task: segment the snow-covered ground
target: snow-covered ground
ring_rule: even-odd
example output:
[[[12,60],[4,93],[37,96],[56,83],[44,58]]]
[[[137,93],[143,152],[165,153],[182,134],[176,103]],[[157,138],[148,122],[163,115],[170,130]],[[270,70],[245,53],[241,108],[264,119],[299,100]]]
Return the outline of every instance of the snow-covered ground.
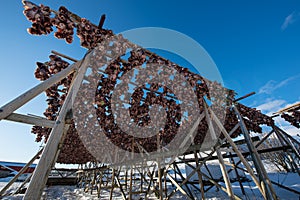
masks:
[[[98,199],[95,190],[92,194],[88,193],[84,193],[82,189],[80,189],[75,186],[53,186],[51,187],[45,188],[42,199],[61,199],[59,200],[74,199],[83,200]],[[266,168],[268,172],[270,179],[275,182],[300,192],[300,176],[296,173],[289,173],[277,172],[273,166],[269,163],[266,163]],[[232,186],[235,194],[244,199],[263,199],[253,181],[249,181],[243,184],[246,194],[247,195],[243,195],[240,186],[238,182],[233,183]],[[273,185],[277,195],[280,199],[293,200],[300,200],[300,195],[294,193],[279,187],[275,185]],[[218,190],[214,187],[205,193],[205,198],[213,200],[218,200],[229,199],[225,192]],[[108,199],[110,190],[105,190],[101,192],[101,199]],[[0,179],[0,188],[3,188],[10,178]],[[177,192],[172,199],[187,199],[179,192]],[[120,191],[117,189],[115,189],[115,194],[114,199],[122,199]],[[14,191],[21,183],[17,182],[9,189],[9,193],[10,192]],[[2,199],[22,199],[23,195],[17,195],[13,197],[5,197]],[[191,187],[191,191],[200,198],[198,191]],[[150,199],[156,199],[154,193]],[[251,177],[246,173],[246,178],[251,179]],[[219,184],[225,186],[224,182]],[[170,184],[170,192],[172,188],[173,189]],[[133,199],[138,199],[141,197],[137,197]],[[184,171],[182,167],[183,173]]]

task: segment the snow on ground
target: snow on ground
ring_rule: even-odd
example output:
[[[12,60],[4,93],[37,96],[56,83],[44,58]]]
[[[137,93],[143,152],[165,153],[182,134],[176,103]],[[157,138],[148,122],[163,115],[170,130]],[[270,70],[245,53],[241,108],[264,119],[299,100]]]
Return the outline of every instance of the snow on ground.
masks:
[[[50,199],[66,200],[72,199],[83,200],[98,199],[95,191],[93,191],[93,194],[88,193],[84,193],[82,189],[80,189],[75,186],[53,186],[45,188],[43,194],[42,199]],[[264,164],[271,180],[275,182],[286,186],[290,188],[300,192],[300,176],[296,173],[288,173],[278,172],[272,164],[268,162],[264,162]],[[246,172],[246,177],[250,181],[243,184],[246,194],[247,195],[243,195],[240,186],[238,182],[232,183],[234,193],[243,199],[256,199],[258,200],[263,199],[258,189],[254,183],[251,178]],[[275,185],[273,185],[277,195],[282,200],[300,200],[300,195],[294,193],[279,187]],[[207,199],[214,200],[218,200],[229,199],[226,193],[216,189],[218,188],[214,187],[204,194]],[[110,190],[102,190],[100,199],[109,199]],[[4,187],[10,179],[12,177],[4,179],[0,179],[0,189]],[[115,188],[114,199],[122,199],[122,197],[119,189]],[[17,200],[22,199],[23,195],[18,195],[13,197],[6,197],[2,199]],[[187,199],[179,192],[177,192],[172,199]],[[13,192],[21,183],[17,181],[9,190],[9,192]],[[191,187],[191,191],[200,199],[200,194],[195,188]],[[185,166],[180,166],[181,169],[185,177]],[[151,194],[149,199],[156,199],[155,195]],[[169,192],[173,189],[171,185],[169,185]],[[132,199],[140,199],[140,196],[136,196]],[[225,186],[225,184],[221,182],[221,185]],[[135,187],[139,188],[139,185],[135,185]]]

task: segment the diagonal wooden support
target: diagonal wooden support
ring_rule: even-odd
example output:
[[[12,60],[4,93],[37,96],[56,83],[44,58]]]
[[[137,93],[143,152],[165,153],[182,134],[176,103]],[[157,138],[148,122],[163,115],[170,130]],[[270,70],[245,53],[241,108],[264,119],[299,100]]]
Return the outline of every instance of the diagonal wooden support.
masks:
[[[233,143],[235,145],[230,136],[232,134],[238,129],[239,125],[238,123],[229,133],[228,133],[221,123],[221,122],[218,121],[217,124],[219,123],[220,127],[223,127],[221,128],[220,128],[222,132],[225,131],[228,137],[221,140],[221,142],[216,144],[209,154],[207,154],[207,157],[203,159],[201,163],[195,168],[193,168],[193,170],[180,185],[181,186],[187,183],[192,176],[200,169],[202,165],[205,165],[205,162],[211,158],[215,152],[214,148],[215,149],[218,148],[224,143],[227,138],[229,138],[232,140],[228,143],[232,144]],[[174,195],[177,190],[178,189],[174,189],[169,195],[168,198],[169,198],[173,195]],[[253,170],[252,173],[255,179],[256,178],[254,175]],[[213,118],[217,116],[213,115],[212,115]],[[249,167],[251,169],[248,163],[246,163]],[[261,190],[259,183],[258,186]],[[244,162],[248,162],[245,160],[244,158]],[[241,156],[242,156],[241,152],[240,155]],[[212,114],[214,114],[213,112]]]
[[[78,67],[80,62],[71,65],[65,69],[39,84],[21,95],[5,105],[4,106],[0,108],[0,120],[1,120],[7,117],[16,110],[46,90],[54,84],[58,82],[66,77],[70,74],[77,70]]]
[[[300,176],[300,170],[296,162],[294,161],[298,159],[292,159],[292,157],[291,153],[295,153],[293,154],[300,160],[299,150],[294,146],[293,141],[288,138],[284,137],[285,136],[282,131],[282,130],[274,126],[273,129],[275,132],[278,138],[282,145],[284,143],[292,148],[292,152],[286,151],[287,157],[288,161],[289,159],[290,165],[293,171],[297,171],[297,172]]]
[[[223,175],[226,187],[226,191],[230,199],[234,199],[234,195],[230,181],[226,168],[223,157],[219,148],[218,150],[217,148],[216,153],[217,151],[217,156],[219,161],[222,174]]]
[[[30,174],[26,179],[18,188],[12,195],[14,195],[19,194],[22,189],[25,185],[25,184],[29,182],[32,176],[32,174]]]
[[[118,176],[115,176],[115,180],[117,184],[117,185],[120,189],[122,196],[123,200],[126,200],[126,196],[121,183]]]
[[[265,137],[261,139],[255,146],[255,148],[259,147],[264,141],[270,137],[270,134],[271,136],[274,131],[274,129],[272,129],[268,134],[264,136]]]
[[[111,186],[110,195],[109,199],[112,200],[113,198],[113,191],[115,187],[115,170],[113,167],[112,172],[111,184],[113,184]]]
[[[201,193],[201,199],[203,200],[205,199],[204,190],[203,180],[201,170],[201,168],[198,169],[200,170],[197,170],[198,179],[199,183],[199,185]],[[194,151],[194,154],[196,166],[197,168],[199,165],[199,161],[198,156],[196,151]]]
[[[241,181],[240,175],[238,171],[238,167],[234,160],[233,156],[232,158],[232,154],[233,153],[229,152],[231,157],[230,158],[232,165],[233,163],[233,168],[239,183],[240,187],[241,190],[243,195],[246,195],[246,193],[243,185]]]
[[[171,177],[168,173],[167,176],[171,182],[175,185],[180,192],[188,198],[186,199],[192,199],[185,191],[173,178],[174,177]]]
[[[227,189],[221,185],[219,184],[210,177],[208,176],[204,173],[201,174],[206,178],[214,185],[218,188],[222,190],[227,193]],[[234,194],[233,195],[233,199],[237,200],[241,200],[241,198]],[[194,170],[196,170],[196,168],[192,165],[188,163],[186,164]]]
[[[27,124],[39,126],[51,128],[54,126],[55,122],[47,119],[45,118],[39,117],[35,117],[27,115],[20,114],[14,113],[12,113],[3,120],[6,120],[16,122]]]
[[[215,112],[210,111],[211,114],[213,119],[217,125],[221,130],[226,139],[232,147],[234,151],[235,151],[237,155],[248,171],[249,174],[252,178],[254,182],[260,191],[262,195],[263,195],[265,199],[267,199],[258,179],[257,178],[254,173],[249,164],[242,154],[239,150],[238,148],[222,124],[214,113]]]
[[[222,174],[224,178],[225,183],[227,191],[227,193],[230,199],[234,199],[234,196],[232,188],[228,174],[225,166],[223,157],[219,148],[214,149],[216,150],[217,156],[219,161]],[[208,111],[206,103],[204,101],[204,107],[206,115],[206,120],[211,134],[215,139],[216,137],[215,131],[214,129],[209,112]]]
[[[288,134],[283,130],[276,126],[273,127],[273,128],[278,135],[278,136],[282,138],[286,143],[287,144],[291,146],[295,154],[298,158],[299,160],[300,158],[300,150],[296,148],[294,144],[292,143],[298,144],[296,145],[300,146],[300,143]],[[286,136],[288,138],[285,138]],[[284,135],[285,137],[283,137]]]
[[[180,169],[177,164],[176,164],[172,166],[176,168],[173,168],[173,169],[175,173],[177,169],[177,174],[180,176],[181,180],[184,180],[184,178],[183,174],[182,174]],[[180,184],[177,184],[181,187],[184,185],[188,194],[188,195],[191,199],[193,196],[192,192],[188,186],[187,183],[188,185],[188,181],[186,183],[179,185]],[[179,189],[178,185],[177,187],[176,185],[177,189],[178,191]],[[170,198],[172,193],[169,195]]]
[[[50,171],[53,164],[55,164],[59,152],[58,147],[62,144],[63,140],[65,124],[65,119],[66,115],[71,109],[74,98],[75,98],[80,86],[87,68],[88,64],[84,59],[77,65],[80,67],[78,72],[75,74],[74,79],[70,87],[70,92],[69,92],[61,109],[58,117],[52,130],[49,138],[47,142],[40,160],[34,172],[32,179],[23,199],[26,200],[36,200],[40,199],[41,195],[46,183]]]
[[[234,104],[233,108],[239,120],[240,126],[247,143],[248,148],[254,164],[258,175],[259,175],[260,180],[263,184],[265,189],[265,195],[266,195],[268,199],[278,199],[269,178],[257,151],[252,142],[251,139],[250,135],[248,131],[241,115],[238,110]]]
[[[23,174],[30,166],[39,156],[42,153],[43,149],[39,150],[37,154],[21,169],[2,189],[0,192],[0,196],[2,196],[7,189],[22,175],[20,174]]]

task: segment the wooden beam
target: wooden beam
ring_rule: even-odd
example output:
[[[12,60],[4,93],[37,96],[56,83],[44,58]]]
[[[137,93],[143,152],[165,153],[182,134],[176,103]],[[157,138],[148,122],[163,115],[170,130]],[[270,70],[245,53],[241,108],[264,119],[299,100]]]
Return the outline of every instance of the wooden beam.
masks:
[[[234,159],[231,157],[230,159],[233,165],[233,168],[237,177],[241,190],[243,195],[246,195],[246,193],[243,185],[242,182],[241,178],[237,169],[238,169],[238,167],[235,163]],[[233,153],[229,152],[230,155]]]
[[[227,192],[227,189],[213,180],[205,174],[202,175],[206,178],[213,184],[217,187],[224,191],[225,192]],[[243,200],[241,198],[236,195],[235,194],[233,199],[238,200]]]
[[[133,181],[132,183],[133,179],[132,176],[133,178],[133,166],[131,165],[130,169],[130,173],[129,188],[129,198],[128,196],[129,200],[132,200],[133,186]]]
[[[115,182],[114,184],[115,180],[115,170],[114,167],[112,171],[111,186],[110,195],[109,199],[112,200],[113,198],[113,191],[115,187]]]
[[[115,178],[117,185],[120,189],[122,196],[123,200],[126,200],[126,196],[124,191],[122,187],[122,185],[120,181],[118,176],[115,176]]]
[[[198,169],[200,170],[197,170],[198,179],[199,183],[199,185],[201,193],[201,199],[203,200],[205,199],[204,190],[203,180],[202,177],[201,168]],[[196,166],[197,168],[199,165],[199,161],[198,156],[196,151],[194,151],[194,155]]]
[[[226,189],[228,195],[230,199],[234,199],[234,196],[231,185],[226,168],[225,163],[224,165],[224,160],[220,151],[220,149],[218,146],[216,149],[217,155],[220,165],[220,167],[226,187],[227,191]],[[204,101],[204,106],[206,115],[206,119],[209,129],[210,132],[212,136],[213,137],[217,138],[216,137],[215,131],[212,122],[211,117],[208,111],[206,103]]]
[[[41,150],[39,150],[37,154],[22,168],[9,182],[5,185],[0,192],[0,196],[2,196],[7,189],[22,175],[20,174],[23,174],[30,166],[38,157],[42,152],[43,151],[43,147]]]
[[[172,166],[173,169],[176,175],[177,174],[180,176],[181,180],[184,180],[185,179],[182,173],[181,172],[181,171],[177,164],[173,165]],[[183,183],[179,186],[183,186],[183,184],[186,188],[187,193],[189,194],[191,198],[193,198],[193,194],[191,190],[188,186],[187,184],[191,181],[188,181],[184,183],[182,182]],[[171,197],[171,194],[168,196]],[[175,168],[173,168],[174,166]],[[174,169],[176,168],[176,170]],[[177,169],[177,173],[176,172]]]
[[[183,188],[172,178],[174,177],[171,177],[167,172],[167,176],[170,180],[177,188],[179,191],[189,199],[193,199],[188,195],[187,194]]]
[[[273,115],[279,114],[283,114],[281,113],[292,111],[290,110],[300,109],[300,102],[298,102],[292,105],[282,109],[272,114],[275,114]]]
[[[58,82],[66,77],[73,72],[78,68],[79,63],[74,63],[76,64],[71,65],[65,69],[58,73],[52,76],[48,79],[27,91],[8,103],[2,107],[0,109],[0,120],[4,119],[16,110],[46,90],[54,84]]]
[[[272,185],[268,177],[267,173],[256,149],[253,144],[248,130],[247,129],[242,117],[235,105],[234,104],[233,108],[239,120],[240,126],[247,143],[248,148],[255,167],[258,175],[259,175],[260,181],[263,183],[266,190],[265,189],[265,194],[268,199],[277,199],[277,197]]]
[[[28,124],[33,125],[40,126],[44,127],[51,128],[54,126],[55,122],[56,121],[52,121],[45,118],[40,118],[26,115],[14,113],[9,114],[4,120],[6,120],[16,122]]]
[[[160,163],[161,159],[158,158],[157,160],[158,176],[157,183],[158,181],[159,189],[159,200],[163,200],[163,192],[162,177],[162,171]],[[161,150],[160,146],[161,148],[160,141],[160,137],[159,133],[157,133],[156,138],[156,144],[158,151],[158,153],[162,152],[159,150]]]
[[[70,87],[70,92],[69,92],[61,109],[59,115],[53,128],[51,132],[40,160],[34,172],[32,179],[26,192],[23,200],[39,200],[41,196],[47,180],[49,172],[50,172],[51,168],[56,161],[58,154],[58,149],[63,141],[65,122],[66,115],[71,108],[73,102],[73,98],[75,98],[80,86],[87,68],[88,64],[84,59],[72,66],[80,66],[79,70],[77,74],[75,74],[74,79]]]
[[[292,149],[292,147],[285,145],[284,146],[276,147],[269,148],[265,149],[258,150],[258,153],[261,154],[265,153],[281,151],[288,150]],[[176,163],[193,162],[194,162],[194,159],[192,158],[190,159],[179,159],[183,161],[176,161]],[[210,156],[210,158],[209,159],[205,159],[208,157],[198,159],[201,162],[203,162],[203,160],[215,160],[219,158],[216,156]],[[223,158],[240,157],[236,154],[231,154],[233,155],[223,155]],[[245,152],[241,153],[244,157],[246,157],[250,155],[250,152]]]
[[[77,62],[80,60],[78,60],[66,55],[53,50],[50,52],[56,55],[64,58],[69,60],[73,62]]]
[[[224,161],[224,160],[220,151],[220,149],[218,149],[216,150],[220,165],[221,173],[222,171],[223,178],[225,182],[226,187],[226,191],[230,199],[234,199],[234,195],[230,181],[226,168]]]
[[[217,143],[214,147],[208,155],[207,153],[207,157],[206,157],[202,160],[201,164],[198,165],[186,178],[180,185],[182,186],[182,185],[186,184],[189,180],[196,172],[196,171],[200,169],[202,165],[205,165],[205,162],[209,160],[213,155],[215,151],[214,149],[215,149],[221,146],[221,144],[223,144],[227,138],[226,136],[225,138],[221,140],[220,144]],[[228,142],[231,144],[233,143],[235,145],[234,143],[232,139],[230,137],[230,135],[234,133],[235,131],[239,126],[238,124],[228,133],[222,124],[217,117],[218,122],[216,122],[219,127],[220,125],[220,128],[221,130],[226,132],[228,137],[231,139],[232,140]],[[175,189],[170,193],[169,197],[173,195],[176,191],[176,189]],[[216,117],[212,111],[212,117],[214,118]],[[250,167],[248,163],[247,163],[245,159],[244,160],[249,167]],[[254,176],[253,170],[252,173]],[[260,188],[260,185],[257,186]],[[237,147],[235,146],[236,148],[237,150]],[[254,177],[256,178],[255,175]],[[186,164],[188,164],[187,162]]]
[[[32,176],[32,174],[30,174],[26,179],[18,188],[12,195],[12,196],[17,194],[20,193],[21,189],[25,186],[25,184],[29,182]]]
[[[236,145],[230,136],[227,132],[223,125],[219,120],[216,115],[215,115],[213,111],[211,111],[211,116],[212,114],[213,119],[217,125],[221,130],[227,141],[229,142],[233,149],[236,153],[248,171],[249,174],[252,178],[254,182],[257,186],[261,193],[261,195],[262,193],[265,199],[266,197],[264,194],[264,192],[260,184],[260,183],[254,173],[246,159],[243,157],[242,153],[241,153]]]
[[[233,102],[236,102],[246,98],[255,94],[257,94],[255,92],[251,92],[251,93],[245,95],[234,100]]]
[[[204,173],[202,173],[203,176],[208,179],[211,183],[225,192],[227,192],[227,189],[221,185],[219,184],[210,177],[208,176]],[[238,200],[241,200],[241,198],[236,195],[233,194],[234,198],[234,199]],[[190,164],[186,164],[194,170],[196,170],[196,168],[192,165]]]
[[[264,138],[255,145],[255,148],[259,147],[274,131],[274,129],[271,130],[273,131],[270,131],[266,136],[265,134]],[[252,141],[253,141],[253,140],[252,139]]]

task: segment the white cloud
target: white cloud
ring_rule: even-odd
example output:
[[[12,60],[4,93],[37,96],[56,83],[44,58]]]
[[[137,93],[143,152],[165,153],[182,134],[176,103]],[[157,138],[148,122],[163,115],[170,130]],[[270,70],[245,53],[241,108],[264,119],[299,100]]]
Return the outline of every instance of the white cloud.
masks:
[[[269,116],[272,116],[274,112],[276,112],[280,110],[296,103],[299,102],[299,101],[289,104],[284,100],[278,99],[276,100],[268,99],[267,102],[261,105],[257,106],[257,109],[262,111],[264,113]],[[276,125],[285,131],[289,134],[293,136],[295,136],[298,134],[300,134],[300,129],[297,128],[293,126],[288,122],[283,119],[282,117],[278,116],[274,118],[274,120]]]
[[[276,125],[286,132],[290,135],[293,136],[297,136],[297,134],[300,134],[300,129],[297,128],[292,125],[279,116],[275,118],[274,118]]]
[[[260,88],[258,94],[264,94],[262,93],[269,94],[270,94],[277,89],[278,89],[286,85],[291,81],[299,77],[300,77],[299,74],[298,75],[290,77],[278,83],[276,81],[272,80],[268,81],[265,85]]]
[[[271,114],[278,111],[280,109],[286,104],[286,101],[284,100],[279,99],[277,100],[273,100],[269,99],[268,101],[267,99],[267,102],[256,107],[257,109],[262,111],[264,113]]]
[[[278,126],[287,133],[292,136],[296,136],[300,134],[300,130],[297,128],[291,125],[280,125],[282,126]]]
[[[281,29],[283,32],[286,28],[287,29],[288,26],[292,24],[298,20],[299,20],[300,16],[300,12],[293,12],[287,16],[284,21],[281,27]]]

